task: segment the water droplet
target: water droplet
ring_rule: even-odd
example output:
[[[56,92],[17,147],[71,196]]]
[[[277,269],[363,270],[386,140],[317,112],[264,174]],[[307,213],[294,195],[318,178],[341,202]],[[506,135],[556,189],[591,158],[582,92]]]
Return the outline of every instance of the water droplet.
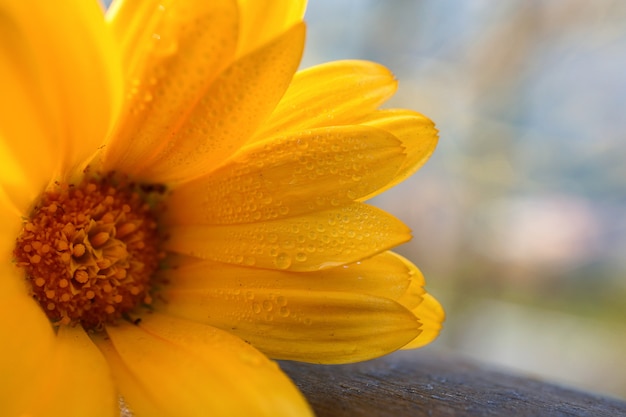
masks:
[[[254,302],[253,304],[252,302],[252,309],[254,313],[259,314],[261,311],[261,306],[258,302]]]
[[[154,53],[162,57],[170,56],[177,52],[178,48],[178,44],[173,36],[168,36],[163,34],[157,33],[153,33],[152,36],[154,49]]]
[[[272,302],[268,300],[264,300],[262,304],[264,310],[268,311],[268,312],[273,310],[273,304]]]
[[[290,309],[284,306],[279,308],[279,315],[283,317],[288,317],[290,313]]]
[[[291,265],[292,260],[290,255],[286,253],[282,252],[275,257],[274,262],[275,266],[280,269],[286,269],[290,267]]]
[[[296,261],[301,262],[305,262],[307,259],[307,254],[303,252],[298,252],[295,257]]]

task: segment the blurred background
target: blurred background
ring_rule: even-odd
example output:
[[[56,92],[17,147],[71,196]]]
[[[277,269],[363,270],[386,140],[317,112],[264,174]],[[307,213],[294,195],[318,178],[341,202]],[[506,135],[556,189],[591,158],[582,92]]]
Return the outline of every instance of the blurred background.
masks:
[[[378,61],[391,68],[401,83],[398,92],[387,106],[412,108],[434,119],[440,131],[440,143],[432,159],[411,179],[372,201],[406,222],[414,230],[414,239],[398,251],[413,260],[426,275],[429,290],[444,303],[448,317],[442,336],[428,349],[450,349],[478,360],[558,383],[626,399],[626,116],[626,3],[621,0],[505,0],[501,1],[409,0],[311,0],[307,12],[308,40],[303,67],[335,59],[357,58]]]

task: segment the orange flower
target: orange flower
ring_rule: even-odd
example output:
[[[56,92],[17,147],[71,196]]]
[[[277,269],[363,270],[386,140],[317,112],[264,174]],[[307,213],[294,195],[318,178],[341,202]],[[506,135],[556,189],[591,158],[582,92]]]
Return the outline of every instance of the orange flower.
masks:
[[[410,110],[377,110],[393,93],[397,84],[386,68],[366,61],[333,62],[296,73],[304,44],[303,1],[238,0],[118,1],[104,15],[96,2],[80,0],[57,2],[0,1],[0,76],[4,81],[0,104],[0,248],[5,259],[0,280],[1,415],[117,416],[120,396],[136,416],[255,415],[307,415],[311,411],[300,393],[270,358],[325,363],[342,363],[370,359],[398,349],[422,346],[435,338],[444,317],[440,305],[423,290],[423,277],[413,264],[388,250],[411,238],[408,229],[396,218],[362,202],[404,180],[422,165],[436,146],[437,133],[429,119]]]

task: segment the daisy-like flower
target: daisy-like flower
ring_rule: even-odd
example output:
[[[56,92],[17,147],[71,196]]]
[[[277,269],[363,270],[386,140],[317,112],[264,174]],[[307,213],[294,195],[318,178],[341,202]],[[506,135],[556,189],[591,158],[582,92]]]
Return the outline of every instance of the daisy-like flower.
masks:
[[[377,110],[396,88],[394,77],[381,65],[359,61],[336,62],[297,72],[304,42],[304,0],[133,0],[114,2],[105,15],[97,2],[85,0],[44,1],[0,0],[0,228],[2,258],[0,282],[0,415],[6,416],[116,416],[121,397],[136,416],[264,415],[310,415],[306,400],[270,358],[333,364],[371,359],[398,349],[422,346],[436,337],[444,314],[436,301],[423,290],[424,280],[414,265],[388,250],[410,238],[407,227],[390,215],[362,202],[409,177],[431,155],[438,137],[430,120],[410,110]]]

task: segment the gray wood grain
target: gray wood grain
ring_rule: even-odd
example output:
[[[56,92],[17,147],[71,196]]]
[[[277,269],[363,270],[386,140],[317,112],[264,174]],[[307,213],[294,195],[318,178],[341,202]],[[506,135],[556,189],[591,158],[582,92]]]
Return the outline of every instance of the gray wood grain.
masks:
[[[435,416],[504,416],[607,417],[626,416],[626,401],[574,390],[536,379],[509,374],[459,357],[422,351],[396,352],[386,357],[366,362],[346,365],[316,365],[282,361],[280,365],[307,397],[318,417]]]

